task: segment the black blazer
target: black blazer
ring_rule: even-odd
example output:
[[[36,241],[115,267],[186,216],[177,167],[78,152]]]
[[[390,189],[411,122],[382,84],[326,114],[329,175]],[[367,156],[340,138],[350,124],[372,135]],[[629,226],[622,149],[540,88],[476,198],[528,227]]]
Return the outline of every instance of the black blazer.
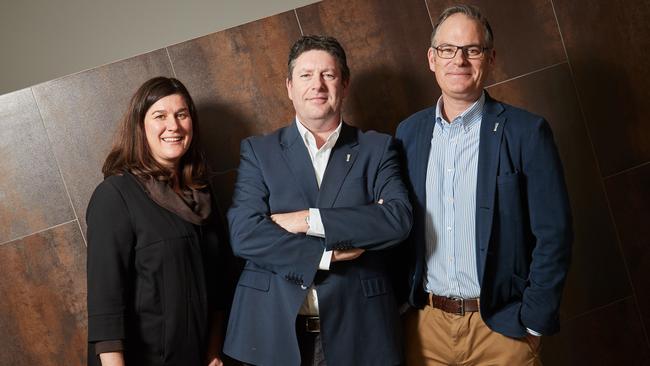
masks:
[[[88,352],[89,364],[98,364],[93,344],[98,341],[120,339],[124,341],[126,365],[203,365],[208,333],[209,315],[218,304],[217,298],[220,294],[218,248],[219,244],[217,223],[200,226],[185,221],[175,214],[161,207],[149,198],[133,176],[127,173],[122,176],[111,176],[99,184],[92,196],[87,211],[88,335],[89,347]]]
[[[548,336],[559,330],[558,312],[562,291],[569,266],[572,236],[570,208],[561,164],[549,125],[544,119],[525,111],[497,101],[486,95],[481,124],[476,197],[476,249],[478,278],[481,285],[480,310],[483,319],[491,329],[510,337],[523,337],[527,327]],[[424,228],[426,213],[426,173],[433,129],[435,124],[435,106],[412,115],[400,124],[397,131],[397,138],[403,150],[414,209],[414,227],[409,240],[410,254],[410,304],[421,308],[425,301],[423,284],[426,268]]]
[[[402,357],[398,313],[392,287],[387,274],[391,262],[385,249],[397,244],[406,237],[411,225],[411,210],[407,190],[402,182],[397,152],[392,137],[374,132],[365,133],[344,123],[339,138],[331,154],[320,189],[306,148],[296,126],[292,124],[266,136],[248,138],[241,143],[241,158],[232,206],[228,214],[233,252],[247,261],[237,286],[224,347],[225,353],[239,360],[257,365],[291,366],[301,364],[295,329],[296,317],[310,285],[316,283],[321,321],[321,334],[325,357],[329,366],[397,365]],[[327,239],[310,236],[291,234],[272,222],[269,215],[319,207]],[[358,259],[332,263],[329,271],[317,271],[323,250],[342,249],[352,247],[368,249]]]

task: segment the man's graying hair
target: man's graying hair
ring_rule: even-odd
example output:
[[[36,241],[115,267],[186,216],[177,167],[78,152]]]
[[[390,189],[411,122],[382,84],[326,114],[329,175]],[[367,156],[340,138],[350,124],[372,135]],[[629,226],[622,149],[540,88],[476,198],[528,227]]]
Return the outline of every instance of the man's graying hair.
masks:
[[[334,37],[318,35],[306,35],[308,36],[303,36],[295,42],[290,51],[288,61],[288,79],[292,81],[292,74],[295,64],[295,60],[303,53],[312,50],[320,50],[329,53],[337,62],[341,72],[342,80],[345,82],[349,81],[350,77],[350,71],[348,67],[345,52],[339,42]]]
[[[431,38],[431,47],[435,47],[435,35],[440,25],[449,17],[454,14],[460,13],[465,15],[470,18],[475,20],[481,24],[484,30],[484,47],[493,48],[493,32],[486,17],[481,13],[478,7],[470,5],[456,5],[447,8],[440,14],[434,26]]]

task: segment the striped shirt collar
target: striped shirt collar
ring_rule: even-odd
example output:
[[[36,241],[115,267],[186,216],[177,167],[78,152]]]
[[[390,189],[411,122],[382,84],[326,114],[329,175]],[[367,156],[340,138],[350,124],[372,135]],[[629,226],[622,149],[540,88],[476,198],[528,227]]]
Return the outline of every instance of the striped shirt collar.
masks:
[[[485,103],[485,93],[483,90],[479,99],[475,102],[451,122],[451,124],[461,123],[466,133],[481,119],[483,107]],[[437,101],[435,114],[436,124],[443,130],[451,125],[446,123],[442,115],[443,99],[441,95]]]

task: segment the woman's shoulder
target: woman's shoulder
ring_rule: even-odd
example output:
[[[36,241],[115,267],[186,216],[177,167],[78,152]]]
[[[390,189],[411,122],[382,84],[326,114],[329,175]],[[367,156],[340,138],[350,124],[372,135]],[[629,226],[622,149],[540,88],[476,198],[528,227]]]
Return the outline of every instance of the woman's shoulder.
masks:
[[[135,179],[130,173],[125,173],[118,175],[114,175],[107,177],[97,185],[91,198],[91,201],[98,198],[111,199],[115,199],[122,196],[127,195],[135,190],[139,189],[139,188]]]

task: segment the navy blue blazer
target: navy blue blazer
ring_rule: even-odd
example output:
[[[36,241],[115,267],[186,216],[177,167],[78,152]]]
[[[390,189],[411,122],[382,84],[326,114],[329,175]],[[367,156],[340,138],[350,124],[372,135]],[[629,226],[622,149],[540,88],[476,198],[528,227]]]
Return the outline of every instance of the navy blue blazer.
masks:
[[[570,260],[572,235],[570,209],[562,167],[549,125],[542,117],[497,101],[487,95],[481,123],[476,200],[476,247],[478,278],[481,286],[480,311],[482,318],[491,329],[509,337],[523,337],[527,327],[547,336],[559,330],[558,310]],[[435,124],[435,106],[414,114],[402,122],[397,128],[397,138],[406,161],[407,182],[412,196],[414,224],[407,246],[410,266],[408,277],[410,284],[409,303],[421,308],[426,300],[423,285],[426,272],[424,219],[426,215],[425,181],[433,129]]]
[[[256,365],[300,365],[300,356],[295,329],[295,320],[311,283],[317,288],[321,322],[321,336],[326,360],[329,365],[396,365],[402,358],[398,310],[388,272],[388,249],[407,238],[412,222],[408,191],[403,182],[396,146],[392,137],[374,132],[365,133],[344,123],[339,137],[333,149],[319,190],[310,156],[294,122],[293,123],[268,135],[247,138],[241,142],[241,157],[232,205],[228,213],[233,252],[246,260],[235,294],[224,347],[224,353],[239,360]],[[308,209],[319,208],[326,235],[326,239],[300,234],[291,234],[272,222],[269,215]],[[323,250],[344,249],[352,247],[368,250],[355,260],[331,263],[330,271],[317,271]]]

